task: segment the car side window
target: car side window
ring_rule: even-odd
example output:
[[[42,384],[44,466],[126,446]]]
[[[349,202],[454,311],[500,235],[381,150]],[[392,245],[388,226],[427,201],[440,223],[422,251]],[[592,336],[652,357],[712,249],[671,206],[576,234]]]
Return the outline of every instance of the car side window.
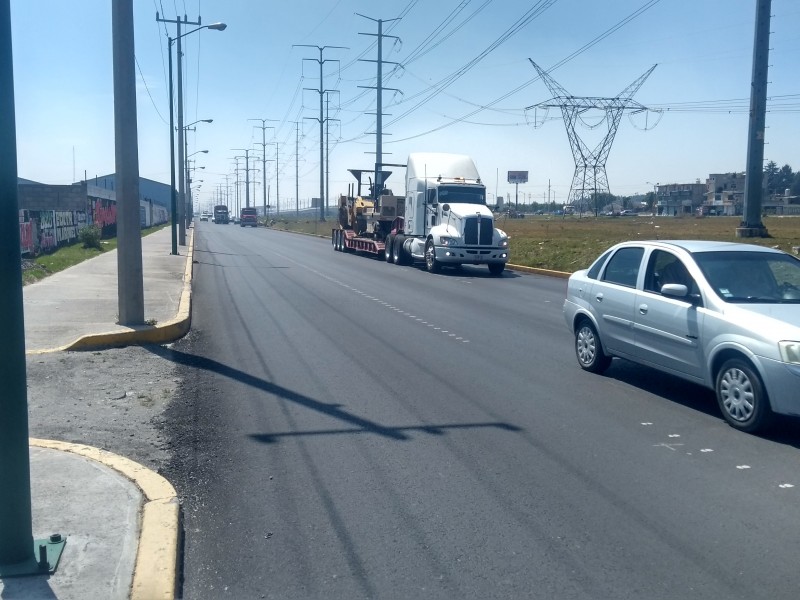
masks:
[[[635,288],[637,281],[644,249],[640,247],[628,247],[619,249],[609,260],[602,278],[603,281],[614,283]]]
[[[599,276],[600,271],[607,259],[611,251],[608,251],[601,256],[601,257],[597,259],[587,272],[587,278],[596,280]]]
[[[645,276],[644,290],[656,293],[661,293],[661,287],[666,284],[681,284],[686,286],[690,294],[696,293],[696,286],[694,281],[682,261],[672,253],[661,250],[654,250],[649,258],[647,270]]]

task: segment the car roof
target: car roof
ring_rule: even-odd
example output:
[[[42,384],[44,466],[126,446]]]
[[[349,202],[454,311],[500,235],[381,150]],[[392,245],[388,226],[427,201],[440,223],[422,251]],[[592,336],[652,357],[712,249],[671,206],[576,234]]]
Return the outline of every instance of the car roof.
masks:
[[[780,250],[758,245],[738,242],[730,242],[706,240],[644,240],[642,241],[633,241],[623,243],[632,245],[641,244],[678,248],[690,253],[711,252],[754,252],[783,253]]]

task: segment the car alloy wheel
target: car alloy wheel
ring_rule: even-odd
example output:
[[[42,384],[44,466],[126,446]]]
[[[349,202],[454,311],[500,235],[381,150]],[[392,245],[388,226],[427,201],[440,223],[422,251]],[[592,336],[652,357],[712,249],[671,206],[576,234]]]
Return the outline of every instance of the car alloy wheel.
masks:
[[[735,428],[747,432],[751,432],[766,428],[770,424],[772,415],[768,400],[761,381],[757,373],[747,361],[735,357],[725,362],[717,375],[716,384],[716,393],[719,406],[723,416],[728,423]]]
[[[606,356],[602,348],[599,337],[594,326],[587,320],[583,320],[578,326],[575,333],[575,345],[576,355],[580,366],[585,370],[596,373],[602,372],[609,366],[611,361],[610,357]]]

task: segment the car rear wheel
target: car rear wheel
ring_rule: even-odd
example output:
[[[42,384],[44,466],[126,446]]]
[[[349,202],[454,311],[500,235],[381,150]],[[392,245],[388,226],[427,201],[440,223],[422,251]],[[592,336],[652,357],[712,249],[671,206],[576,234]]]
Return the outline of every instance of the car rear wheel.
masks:
[[[725,362],[717,375],[715,389],[718,403],[723,416],[728,423],[736,429],[746,432],[753,432],[765,429],[772,423],[773,416],[765,390],[758,374],[749,362],[740,358],[734,358]]]
[[[611,357],[607,356],[603,351],[599,336],[595,328],[591,322],[585,319],[578,324],[575,333],[575,344],[576,354],[580,367],[587,371],[595,373],[601,373],[607,369],[611,362]]]

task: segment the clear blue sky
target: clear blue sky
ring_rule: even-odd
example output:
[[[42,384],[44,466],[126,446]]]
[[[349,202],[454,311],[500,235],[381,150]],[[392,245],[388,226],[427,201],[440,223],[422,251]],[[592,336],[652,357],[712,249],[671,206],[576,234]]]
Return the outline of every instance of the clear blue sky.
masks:
[[[283,207],[294,208],[296,121],[299,125],[299,196],[302,203],[319,194],[319,93],[304,88],[320,89],[318,50],[294,45],[346,46],[324,51],[324,89],[339,91],[330,95],[330,188],[332,200],[353,181],[347,168],[373,168],[375,91],[358,87],[376,85],[376,40],[377,24],[354,13],[385,20],[384,32],[401,39],[385,39],[383,59],[403,64],[401,71],[385,65],[384,85],[403,91],[384,93],[384,162],[404,163],[409,151],[462,152],[473,156],[490,192],[514,193],[505,181],[508,170],[529,170],[530,182],[519,190],[540,200],[550,184],[555,201],[565,200],[575,168],[565,128],[557,110],[539,127],[529,125],[524,108],[552,98],[528,59],[551,71],[552,77],[572,95],[614,97],[655,64],[659,64],[633,99],[662,111],[623,117],[606,167],[612,194],[628,195],[650,191],[653,183],[704,182],[709,173],[745,170],[756,0],[546,0],[385,0],[378,2],[363,0],[135,0],[140,175],[163,182],[169,182],[167,35],[176,36],[176,25],[156,22],[156,11],[170,20],[184,14],[192,21],[227,23],[226,31],[201,30],[184,38],[186,123],[212,117],[213,124],[199,123],[188,138],[189,153],[209,149],[209,154],[196,154],[201,205],[207,205],[226,178],[232,185],[236,147],[261,152],[262,132],[249,119],[274,119],[266,133],[268,159],[275,159],[277,141],[279,181],[274,160],[266,163],[267,183],[273,205],[278,182]],[[105,0],[12,0],[12,16],[19,176],[47,183],[61,184],[114,171],[111,1]],[[800,1],[773,0],[765,159],[800,170],[800,77]],[[578,134],[592,147],[604,125],[578,128]],[[402,193],[402,171],[396,168],[388,186]],[[432,89],[471,64],[465,72],[432,96]],[[586,115],[586,125],[597,123],[596,115]],[[262,187],[255,191],[260,206]]]

